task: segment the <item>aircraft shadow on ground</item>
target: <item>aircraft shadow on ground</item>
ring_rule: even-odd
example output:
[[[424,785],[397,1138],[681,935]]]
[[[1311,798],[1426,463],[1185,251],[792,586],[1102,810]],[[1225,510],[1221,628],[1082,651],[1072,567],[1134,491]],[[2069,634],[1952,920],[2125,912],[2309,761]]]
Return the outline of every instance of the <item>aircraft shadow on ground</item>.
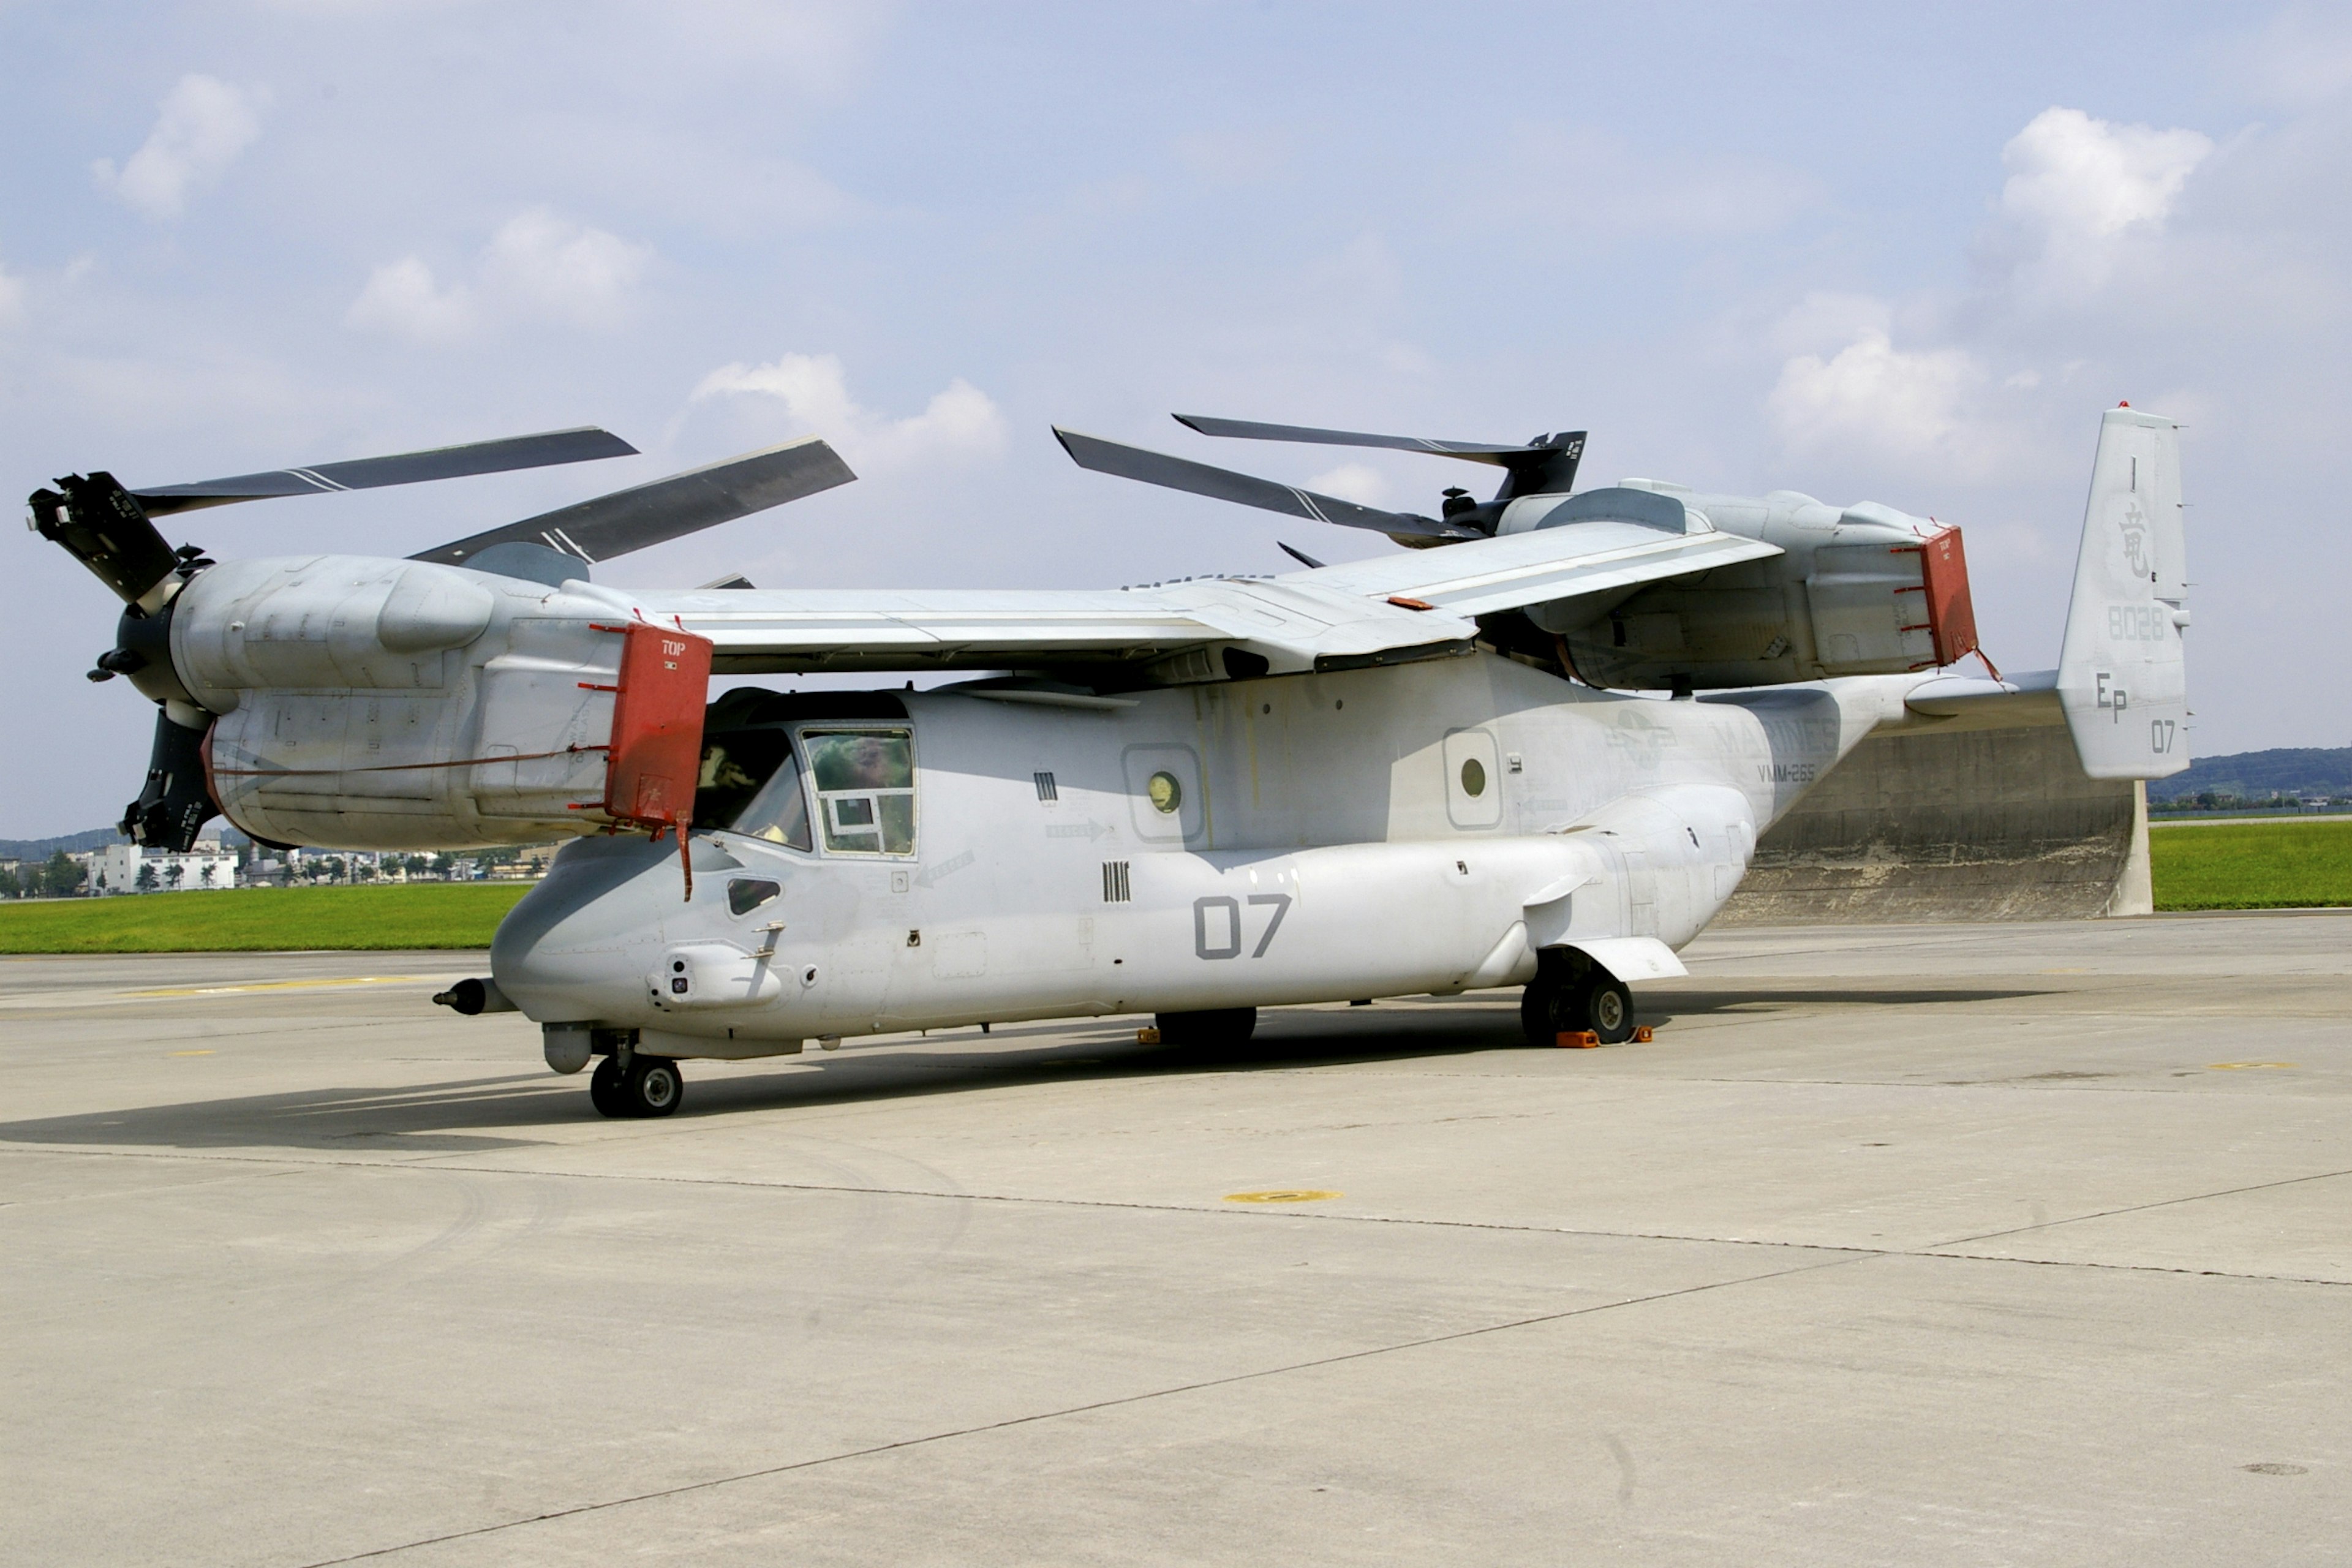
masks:
[[[1411,1062],[1523,1047],[1516,1005],[1465,1003],[1440,1009],[1266,1012],[1258,1036],[1239,1047],[1180,1048],[1140,1044],[1128,1026],[1072,1040],[1070,1023],[1014,1026],[984,1037],[962,1031],[903,1044],[784,1058],[776,1072],[698,1079],[689,1063],[688,1096],[678,1118],[924,1097],[1045,1084]],[[0,1144],[206,1150],[291,1148],[356,1155],[479,1152],[541,1145],[555,1130],[601,1122],[588,1101],[585,1075],[558,1079],[519,1062],[514,1073],[397,1086],[341,1087],[172,1103],[0,1123]],[[1774,1004],[1905,1007],[2029,998],[2052,994],[2042,990],[1942,988],[1898,991],[1644,992],[1643,1016],[1664,1028],[1678,1017],[1768,1009]]]
[[[331,1087],[275,1094],[183,1101],[0,1123],[0,1143],[214,1149],[292,1148],[353,1152],[438,1153],[481,1152],[535,1146],[542,1140],[513,1135],[518,1129],[559,1125],[577,1119],[566,1095],[553,1092],[555,1079],[516,1074],[387,1087]]]
[[[1849,987],[1838,989],[1763,989],[1698,993],[1646,990],[1638,994],[1643,1022],[1669,1023],[1675,1016],[1766,1012],[1782,1005],[1913,1006],[2024,1000],[2065,994],[2056,988],[2021,988],[2013,986],[1877,989]]]

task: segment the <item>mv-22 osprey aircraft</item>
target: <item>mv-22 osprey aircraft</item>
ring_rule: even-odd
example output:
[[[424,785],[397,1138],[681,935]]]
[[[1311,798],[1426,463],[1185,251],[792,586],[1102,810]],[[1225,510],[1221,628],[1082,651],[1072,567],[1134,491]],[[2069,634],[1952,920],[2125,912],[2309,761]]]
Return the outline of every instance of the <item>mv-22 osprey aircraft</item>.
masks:
[[[681,1102],[680,1058],[753,1058],[877,1032],[1148,1012],[1169,1045],[1246,1040],[1260,1007],[1520,985],[1530,1042],[1633,1035],[1633,984],[1684,973],[1676,955],[1734,892],[1762,832],[1873,731],[2064,723],[2091,776],[2150,779],[2186,767],[2183,523],[2174,423],[2123,405],[2104,415],[2059,668],[2005,678],[1953,669],[1977,645],[1959,531],[1871,503],[1838,508],[1790,490],[1745,499],[1645,479],[1575,491],[1583,433],[1481,445],[1179,416],[1204,435],[1422,451],[1504,470],[1492,500],[1449,489],[1437,518],[1380,510],[1066,430],[1055,434],[1085,468],[1386,535],[1412,550],[1268,578],[1222,577],[1110,591],[625,590],[593,583],[590,563],[852,479],[821,439],[782,445],[397,559],[314,553],[218,563],[165,542],[150,519],[185,509],[589,459],[634,450],[593,429],[134,491],[97,472],[33,495],[31,526],[80,558],[126,605],[93,680],[121,674],[160,708],[151,773],[122,827],[140,842],[184,848],[215,813],[266,844],[444,850],[572,836],[496,933],[490,973],[441,997],[463,1013],[519,1009],[541,1025],[551,1067],[592,1074],[592,1101],[605,1115],[666,1115]],[[975,673],[920,690],[708,690],[711,676]]]

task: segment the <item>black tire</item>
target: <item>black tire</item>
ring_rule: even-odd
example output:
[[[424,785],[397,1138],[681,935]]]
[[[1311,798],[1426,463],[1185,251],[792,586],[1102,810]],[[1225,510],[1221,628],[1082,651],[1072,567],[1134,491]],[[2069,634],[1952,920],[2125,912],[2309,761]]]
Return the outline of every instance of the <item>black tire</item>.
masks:
[[[1254,1033],[1258,1012],[1255,1007],[1155,1014],[1155,1021],[1163,1046],[1183,1048],[1236,1048],[1246,1044]]]
[[[589,1089],[592,1104],[600,1114],[608,1118],[624,1118],[629,1113],[623,1096],[622,1071],[616,1058],[607,1054],[598,1059],[590,1078]]]
[[[1544,1047],[1556,1047],[1559,1034],[1591,1028],[1586,1017],[1584,991],[1562,978],[1540,976],[1526,987],[1521,1005],[1522,1027],[1528,1045]]]
[[[1595,972],[1581,993],[1582,1012],[1587,1021],[1581,1026],[1590,1029],[1602,1045],[1619,1045],[1632,1039],[1635,1029],[1635,1015],[1633,995],[1624,983],[1604,973]]]
[[[622,1083],[622,1096],[627,1115],[638,1118],[656,1118],[670,1115],[682,1100],[683,1080],[676,1062],[668,1058],[639,1055],[634,1058]]]

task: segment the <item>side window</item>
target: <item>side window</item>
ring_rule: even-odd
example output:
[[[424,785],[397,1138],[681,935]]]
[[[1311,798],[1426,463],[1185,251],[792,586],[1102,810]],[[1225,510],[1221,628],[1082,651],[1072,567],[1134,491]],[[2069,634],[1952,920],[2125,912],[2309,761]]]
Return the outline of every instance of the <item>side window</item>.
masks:
[[[911,735],[907,729],[868,729],[853,731],[807,730],[801,732],[814,778],[826,849],[836,852],[905,855],[914,852],[915,826]]]
[[[800,769],[781,731],[730,733],[705,748],[703,787],[697,792],[697,818],[701,821],[706,800],[716,809],[710,824],[804,851],[813,849],[810,818]],[[750,790],[737,781],[736,774],[750,776],[746,764],[766,766],[765,782]],[[740,800],[730,818],[722,818],[717,812]]]

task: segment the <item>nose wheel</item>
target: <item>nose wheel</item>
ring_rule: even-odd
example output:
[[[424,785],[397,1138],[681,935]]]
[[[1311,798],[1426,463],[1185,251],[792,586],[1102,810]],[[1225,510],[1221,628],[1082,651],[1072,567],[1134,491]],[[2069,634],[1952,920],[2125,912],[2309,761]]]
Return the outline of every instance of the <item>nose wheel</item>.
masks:
[[[625,1068],[617,1055],[601,1058],[590,1079],[591,1102],[601,1114],[614,1119],[656,1118],[671,1114],[682,1100],[683,1080],[677,1063],[669,1058],[633,1054]]]

